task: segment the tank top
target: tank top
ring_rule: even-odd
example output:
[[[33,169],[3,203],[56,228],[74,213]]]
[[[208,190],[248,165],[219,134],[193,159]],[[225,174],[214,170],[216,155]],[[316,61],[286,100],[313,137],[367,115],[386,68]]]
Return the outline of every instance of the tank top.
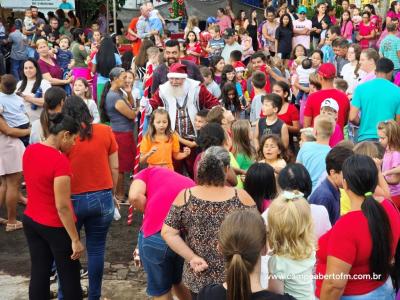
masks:
[[[279,136],[281,136],[281,133],[282,127],[284,124],[284,122],[278,118],[277,119],[273,124],[269,125],[267,125],[265,116],[264,118],[260,118],[258,121],[259,138],[261,141],[262,136],[270,134],[275,134]]]

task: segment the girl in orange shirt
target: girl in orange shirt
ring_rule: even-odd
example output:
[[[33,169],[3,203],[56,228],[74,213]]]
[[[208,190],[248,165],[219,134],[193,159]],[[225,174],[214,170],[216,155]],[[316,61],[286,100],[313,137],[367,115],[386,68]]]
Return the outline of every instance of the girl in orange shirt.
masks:
[[[140,163],[147,163],[149,167],[152,166],[161,166],[173,170],[173,160],[182,160],[190,155],[190,148],[186,147],[183,148],[183,152],[180,152],[179,138],[178,134],[172,131],[171,127],[171,123],[167,110],[159,108],[154,111],[151,116],[149,128],[140,145]]]

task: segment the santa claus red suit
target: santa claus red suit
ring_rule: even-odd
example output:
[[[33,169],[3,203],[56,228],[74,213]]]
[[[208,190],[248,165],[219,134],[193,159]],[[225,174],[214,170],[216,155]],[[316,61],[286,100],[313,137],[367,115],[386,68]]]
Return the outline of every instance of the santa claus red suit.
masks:
[[[201,82],[188,78],[186,72],[186,66],[180,63],[176,63],[171,66],[168,75],[169,81],[159,86],[159,88],[150,100],[150,106],[154,109],[160,107],[164,107],[169,113],[172,129],[178,132],[178,134],[184,138],[193,138],[197,135],[194,129],[194,120],[198,111],[205,108],[209,109],[220,104],[218,99],[213,96]]]

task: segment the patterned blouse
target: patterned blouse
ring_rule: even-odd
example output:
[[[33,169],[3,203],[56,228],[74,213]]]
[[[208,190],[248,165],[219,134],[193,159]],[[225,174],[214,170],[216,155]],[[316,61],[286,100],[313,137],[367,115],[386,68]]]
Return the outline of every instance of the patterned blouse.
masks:
[[[222,284],[225,280],[224,259],[217,249],[218,239],[218,232],[221,224],[225,217],[233,211],[247,209],[256,209],[256,206],[246,206],[239,200],[236,188],[234,197],[227,200],[215,202],[200,199],[194,196],[189,188],[189,197],[187,202],[182,206],[172,206],[170,211],[165,221],[165,224],[175,229],[185,233],[185,239],[186,243],[196,254],[204,259],[208,263],[208,268],[204,271],[200,273],[195,273],[191,268],[189,263],[185,262],[183,273],[183,282],[192,292],[197,293],[205,286],[211,284]]]

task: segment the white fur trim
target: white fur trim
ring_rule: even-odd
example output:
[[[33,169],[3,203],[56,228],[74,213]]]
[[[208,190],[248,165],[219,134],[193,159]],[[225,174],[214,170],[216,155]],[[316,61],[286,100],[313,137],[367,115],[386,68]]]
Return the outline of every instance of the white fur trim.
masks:
[[[245,70],[245,68],[243,67],[236,67],[235,70],[237,72],[244,72]]]
[[[187,78],[187,74],[183,73],[168,73],[167,76],[167,78],[178,78],[183,79]]]

